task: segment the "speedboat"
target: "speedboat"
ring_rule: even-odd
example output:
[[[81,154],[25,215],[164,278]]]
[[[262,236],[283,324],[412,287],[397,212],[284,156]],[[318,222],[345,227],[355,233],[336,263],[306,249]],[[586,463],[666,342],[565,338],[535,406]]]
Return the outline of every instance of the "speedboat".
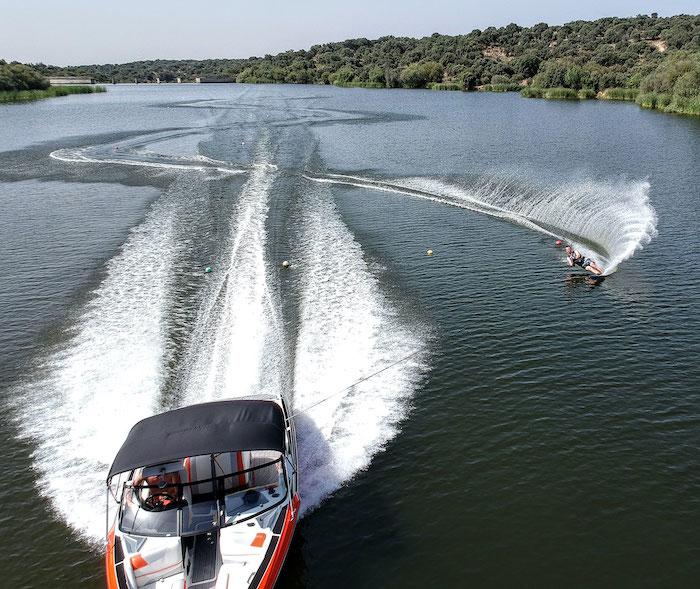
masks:
[[[274,586],[284,562],[297,522],[300,503],[297,484],[297,456],[294,423],[283,399],[276,398],[242,398],[198,404],[168,411],[142,420],[134,426],[116,456],[108,474],[106,574],[108,589],[269,589]]]

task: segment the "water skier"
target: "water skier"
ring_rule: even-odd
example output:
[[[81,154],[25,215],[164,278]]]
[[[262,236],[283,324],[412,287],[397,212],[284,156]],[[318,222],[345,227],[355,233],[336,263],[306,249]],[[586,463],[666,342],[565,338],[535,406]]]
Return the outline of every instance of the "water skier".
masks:
[[[567,254],[567,263],[569,267],[573,267],[576,265],[596,275],[603,275],[604,270],[592,260],[584,256],[579,252],[575,250],[571,246],[567,246],[565,250]]]

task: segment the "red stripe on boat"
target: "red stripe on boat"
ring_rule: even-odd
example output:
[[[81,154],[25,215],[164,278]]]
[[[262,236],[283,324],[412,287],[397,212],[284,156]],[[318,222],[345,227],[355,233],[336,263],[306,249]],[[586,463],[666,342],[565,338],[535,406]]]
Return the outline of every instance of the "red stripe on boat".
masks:
[[[237,465],[237,470],[244,470],[243,456],[241,451],[236,453]],[[246,473],[239,473],[238,478],[239,486],[244,487],[246,484]]]
[[[295,530],[300,502],[299,496],[295,495],[292,500],[291,509],[287,510],[285,520],[275,552],[266,571],[256,589],[272,589],[276,582],[284,562]]]
[[[114,550],[115,538],[114,527],[112,527],[109,532],[108,537],[108,541],[105,558],[107,585],[108,589],[120,589],[116,575],[116,571],[114,559]]]

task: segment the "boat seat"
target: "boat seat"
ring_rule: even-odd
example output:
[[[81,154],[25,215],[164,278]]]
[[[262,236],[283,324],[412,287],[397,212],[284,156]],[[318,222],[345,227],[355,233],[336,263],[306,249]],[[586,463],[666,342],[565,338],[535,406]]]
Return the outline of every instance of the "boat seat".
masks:
[[[211,459],[209,455],[190,457],[188,460],[188,466],[189,480],[193,481],[211,479],[213,474],[216,476],[229,475],[240,470],[248,468],[250,452],[226,452],[215,456],[214,473],[212,473]],[[190,486],[192,495],[205,495],[213,492],[213,484],[210,482]],[[248,484],[248,475],[245,474],[241,476],[242,481],[236,481],[236,484],[243,486]]]
[[[255,487],[279,485],[280,471],[280,464],[273,464],[266,467],[251,472],[252,484]],[[280,454],[276,452],[256,451],[251,459],[251,468],[274,461],[279,458]]]
[[[182,552],[179,538],[160,538],[148,539],[138,554],[128,556],[129,563],[132,567],[138,587],[143,587],[183,570]]]

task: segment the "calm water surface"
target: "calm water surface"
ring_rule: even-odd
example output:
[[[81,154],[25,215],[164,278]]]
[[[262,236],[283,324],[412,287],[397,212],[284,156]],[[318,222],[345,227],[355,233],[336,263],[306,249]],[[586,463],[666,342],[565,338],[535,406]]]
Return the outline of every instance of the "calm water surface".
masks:
[[[0,108],[0,434],[4,463],[0,494],[0,550],[4,587],[101,587],[105,471],[133,422],[155,412],[198,401],[268,391],[289,397],[298,415],[303,515],[279,587],[644,587],[690,587],[700,578],[700,271],[697,262],[700,186],[700,121],[639,110],[635,105],[524,100],[515,95],[349,90],[322,87],[205,85],[152,87],[116,86],[103,95],[71,97]],[[609,275],[597,283],[566,267],[556,238],[566,239],[602,264]],[[307,411],[303,409],[396,361],[397,365]]]

